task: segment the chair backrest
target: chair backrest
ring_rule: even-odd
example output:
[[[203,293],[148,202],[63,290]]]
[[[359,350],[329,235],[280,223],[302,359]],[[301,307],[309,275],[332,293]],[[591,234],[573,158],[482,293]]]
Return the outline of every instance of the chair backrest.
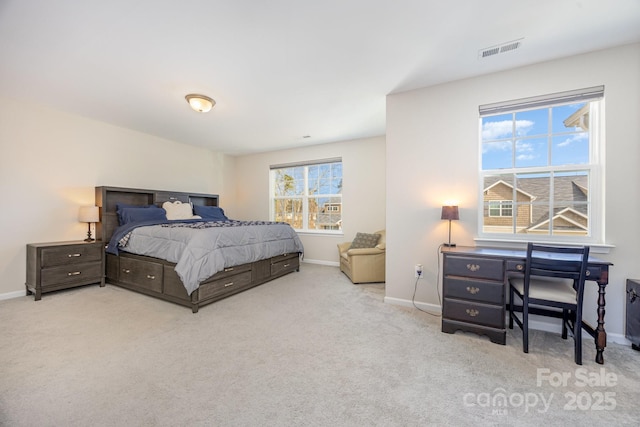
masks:
[[[524,281],[525,293],[528,293],[529,284],[531,276],[542,276],[558,278],[572,279],[574,288],[577,292],[580,303],[586,278],[589,254],[589,247],[560,247],[539,245],[529,242],[527,248],[527,257],[525,269],[525,279]]]

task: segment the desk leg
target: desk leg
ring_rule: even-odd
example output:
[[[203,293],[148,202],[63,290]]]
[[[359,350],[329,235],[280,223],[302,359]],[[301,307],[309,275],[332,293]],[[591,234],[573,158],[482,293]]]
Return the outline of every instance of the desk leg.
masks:
[[[600,281],[598,281],[599,291],[597,315],[598,315],[597,326],[595,333],[596,356],[595,361],[599,364],[604,364],[603,353],[604,349],[606,346],[606,332],[604,328],[605,306],[605,290],[608,279],[608,272],[603,271]]]

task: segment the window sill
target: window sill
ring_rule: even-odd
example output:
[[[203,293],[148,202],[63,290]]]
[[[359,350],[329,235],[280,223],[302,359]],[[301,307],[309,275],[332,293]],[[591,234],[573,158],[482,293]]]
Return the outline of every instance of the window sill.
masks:
[[[477,246],[484,247],[491,247],[505,249],[526,250],[527,242],[518,240],[499,239],[481,238],[475,238],[474,240]],[[590,247],[590,253],[599,254],[608,254],[612,248],[615,248],[615,245],[607,244],[583,242],[585,243],[571,242],[537,241],[535,242],[541,244],[553,245],[580,246],[585,245]]]
[[[337,237],[343,238],[344,236],[343,232],[341,231],[337,231],[315,230],[295,230],[298,235],[318,236]]]

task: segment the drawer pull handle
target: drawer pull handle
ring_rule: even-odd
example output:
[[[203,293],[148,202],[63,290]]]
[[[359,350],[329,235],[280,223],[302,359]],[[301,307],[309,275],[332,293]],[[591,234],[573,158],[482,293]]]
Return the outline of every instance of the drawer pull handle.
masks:
[[[122,271],[127,274],[129,274],[131,271],[128,269],[123,269]]]
[[[81,273],[80,271],[76,271],[74,272],[70,272],[69,271],[68,276],[73,276],[80,275]]]
[[[230,268],[225,268],[224,271],[227,272],[232,271],[235,269],[232,267],[228,267]]]
[[[146,275],[147,279],[154,280],[155,278],[155,276],[153,275],[147,275],[147,277]]]
[[[479,293],[480,289],[481,288],[468,286],[467,288],[466,286],[466,290],[470,293],[474,295],[478,293]]]
[[[479,313],[479,311],[475,309],[466,309],[466,313],[470,316],[472,317],[476,317]]]
[[[520,271],[524,270],[524,266],[521,264],[517,264],[516,266],[516,270]]]
[[[479,270],[480,270],[480,265],[474,264],[467,264],[466,266],[468,270],[473,271],[471,272],[475,272]]]
[[[234,282],[229,282],[231,283],[227,283],[223,286],[225,287],[228,287],[234,285]]]
[[[291,265],[289,264],[285,264],[284,263],[283,268],[287,268]]]
[[[169,197],[169,200],[176,200],[179,198],[175,197]]]
[[[591,274],[589,270],[587,270],[586,273],[587,278],[589,275],[590,277],[590,273]]]
[[[76,253],[72,254],[68,254],[69,259],[70,258],[75,257],[81,257],[81,254],[79,253]]]

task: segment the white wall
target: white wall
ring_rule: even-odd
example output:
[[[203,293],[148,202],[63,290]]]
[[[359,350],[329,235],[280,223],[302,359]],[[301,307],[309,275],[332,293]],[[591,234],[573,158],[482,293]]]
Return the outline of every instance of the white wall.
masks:
[[[439,266],[438,245],[447,240],[447,222],[440,220],[440,207],[446,200],[456,199],[460,207],[460,221],[453,223],[452,241],[473,247],[477,231],[477,201],[479,152],[478,135],[478,105],[605,84],[606,125],[606,240],[616,247],[599,258],[613,262],[606,297],[606,328],[609,334],[624,335],[625,284],[626,278],[640,278],[640,186],[640,43],[617,48],[548,62],[503,72],[387,96],[387,273],[386,296],[389,301],[410,301],[414,290],[413,266],[417,263],[424,263],[426,276],[417,289],[416,301],[439,306],[436,284]],[[585,318],[595,319],[595,286],[590,286],[586,299]]]
[[[0,296],[15,296],[24,290],[27,243],[72,240],[81,240],[86,237],[86,225],[77,221],[79,205],[94,203],[94,187],[100,185],[185,191],[219,194],[229,213],[235,212],[235,186],[232,179],[235,159],[205,149],[166,140],[38,106],[0,98]]]
[[[252,219],[269,220],[269,175],[270,165],[338,157],[342,157],[343,167],[343,235],[337,236],[302,234],[300,236],[305,248],[305,261],[333,264],[338,264],[338,258],[336,244],[345,241],[351,241],[357,232],[370,232],[385,228],[385,205],[386,201],[385,182],[385,137],[363,139],[243,156],[236,158],[236,177],[238,214],[232,218],[246,220]]]

